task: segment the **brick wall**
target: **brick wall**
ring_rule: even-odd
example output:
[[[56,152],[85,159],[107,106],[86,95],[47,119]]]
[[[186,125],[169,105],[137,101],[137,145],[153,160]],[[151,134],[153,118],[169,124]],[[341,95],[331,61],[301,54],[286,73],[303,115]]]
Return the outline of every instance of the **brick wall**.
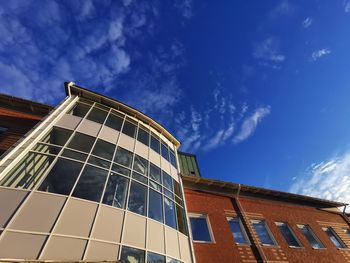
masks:
[[[239,197],[241,208],[245,213],[248,223],[252,219],[264,219],[276,240],[278,245],[269,247],[261,246],[261,249],[265,255],[268,262],[291,262],[300,263],[304,262],[308,263],[319,262],[330,263],[350,262],[350,250],[338,250],[329,239],[321,227],[331,226],[350,248],[350,241],[342,230],[350,227],[346,221],[339,215],[331,212],[323,211],[313,207],[300,206],[274,201],[262,200],[251,198]],[[215,240],[213,244],[194,243],[195,255],[198,263],[215,262],[256,262],[259,257],[258,250],[254,245],[249,246],[245,245],[236,245],[231,234],[229,225],[226,218],[229,216],[236,216],[239,212],[235,200],[228,197],[186,189],[185,190],[188,213],[200,213],[207,214],[209,219]],[[294,232],[303,245],[303,248],[290,248],[274,223],[278,221],[281,222],[288,222]],[[297,227],[296,224],[308,224],[325,246],[325,249],[312,249],[308,242]],[[250,225],[250,231],[252,238],[257,238]],[[259,240],[255,239],[257,245]]]
[[[6,132],[0,134],[0,155],[4,152],[20,139],[25,134],[40,121],[42,117],[37,116],[27,113],[18,112],[11,109],[1,108],[0,106],[0,126],[7,128]]]

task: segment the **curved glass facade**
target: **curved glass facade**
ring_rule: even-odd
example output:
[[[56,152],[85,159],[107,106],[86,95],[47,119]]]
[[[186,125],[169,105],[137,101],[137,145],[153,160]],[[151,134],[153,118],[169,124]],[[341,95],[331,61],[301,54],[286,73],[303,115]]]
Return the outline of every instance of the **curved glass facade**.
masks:
[[[180,247],[185,246],[188,234],[182,188],[177,172],[176,146],[154,128],[127,114],[95,102],[80,98],[74,105],[65,109],[65,114],[53,125],[12,169],[3,178],[0,183],[1,187],[18,189],[30,193],[28,198],[32,199],[31,195],[42,196],[52,195],[58,198],[63,197],[65,201],[50,229],[43,232],[43,249],[32,259],[56,259],[44,256],[55,254],[49,250],[54,242],[63,242],[59,238],[67,238],[65,230],[58,231],[65,220],[65,213],[71,209],[69,206],[83,201],[94,211],[89,214],[92,219],[89,231],[84,235],[68,235],[82,239],[88,243],[81,257],[72,257],[72,259],[88,259],[91,247],[101,246],[101,251],[110,249],[116,255],[114,259],[120,258],[124,262],[179,262],[186,261],[181,255]],[[95,226],[98,222],[101,211],[108,209],[120,216],[119,238],[112,242],[107,239],[94,237]],[[129,229],[134,227],[140,229],[142,233],[139,238]],[[155,244],[159,238],[164,241],[163,247],[158,248]],[[178,252],[171,252],[170,243],[174,243]],[[163,236],[157,237],[157,229],[161,229]],[[12,222],[6,232],[11,233]],[[102,241],[109,241],[103,248]],[[65,234],[56,236],[57,231]],[[152,232],[156,242],[152,241]],[[190,251],[188,246],[186,254]],[[103,256],[97,258],[103,260]]]

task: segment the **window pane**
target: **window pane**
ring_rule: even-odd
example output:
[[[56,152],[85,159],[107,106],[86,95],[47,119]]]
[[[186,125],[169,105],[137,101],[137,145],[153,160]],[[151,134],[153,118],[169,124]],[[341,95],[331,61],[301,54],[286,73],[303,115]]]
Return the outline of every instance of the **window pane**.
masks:
[[[163,171],[162,170],[163,178],[163,185],[170,190],[173,191],[172,178],[170,175]]]
[[[109,112],[107,112],[96,107],[94,107],[90,112],[86,119],[88,119],[95,122],[102,124],[103,124],[108,113]]]
[[[300,244],[296,238],[294,234],[288,225],[289,224],[283,223],[281,223],[277,222],[276,224],[279,229],[280,229],[281,233],[285,239],[289,246],[296,247],[300,247]]]
[[[118,164],[113,164],[112,166],[112,170],[115,171],[115,172],[129,177],[130,175],[130,170],[121,166],[117,165]]]
[[[182,196],[181,187],[179,183],[177,181],[173,180],[174,187],[174,191],[176,195],[180,197],[182,200]]]
[[[254,221],[253,224],[253,226],[259,238],[261,243],[265,245],[275,245],[275,243],[271,236],[270,235],[267,229],[267,227],[264,221]]]
[[[177,218],[178,226],[178,230],[184,234],[186,235],[188,234],[187,231],[186,220],[184,208],[183,208],[177,204],[176,205]]]
[[[305,237],[309,242],[312,247],[316,249],[324,248],[324,245],[317,239],[315,235],[311,229],[308,225],[301,225],[297,226],[299,227],[302,233],[303,233]]]
[[[163,191],[166,196],[172,199],[174,199],[174,194],[165,188],[164,187]]]
[[[99,202],[102,194],[103,189],[107,176],[108,172],[105,170],[94,167],[87,165],[83,171],[79,180],[72,195],[76,197],[93,201],[98,202]]]
[[[134,172],[133,171],[132,177],[136,180],[147,185],[148,181],[148,178],[138,173]]]
[[[161,148],[161,153],[162,157],[166,159],[167,160],[169,160],[169,155],[168,146],[164,143],[162,141]]]
[[[120,261],[123,263],[144,263],[145,261],[145,253],[143,250],[127,247],[123,246],[122,248]]]
[[[151,150],[152,148],[155,152],[160,153],[160,142],[158,138],[157,136],[156,138],[156,136],[152,134],[151,137]]]
[[[118,115],[112,114],[110,114],[107,119],[105,123],[105,125],[113,129],[120,131],[122,126],[123,121],[123,117]]]
[[[161,222],[163,222],[163,216],[162,195],[157,192],[150,189],[149,192],[149,206],[148,217],[158,221]]]
[[[89,111],[90,107],[90,106],[80,103],[77,103],[71,111],[70,114],[74,115],[75,116],[81,117],[81,118],[85,117],[86,113]]]
[[[90,152],[91,149],[95,140],[93,137],[80,133],[77,132],[72,139],[68,145],[68,147],[73,149],[85,152]]]
[[[165,263],[165,256],[164,256],[157,254],[149,252],[147,254],[147,263]]]
[[[334,231],[331,227],[329,227],[325,229],[324,230],[334,245],[338,248],[346,248],[346,246],[339,237]]]
[[[148,161],[140,156],[135,154],[134,162],[133,167],[134,170],[146,176],[147,176],[148,166]]]
[[[161,185],[157,184],[157,183],[152,181],[151,179],[149,182],[150,187],[154,189],[159,191],[160,193],[162,189]]]
[[[198,241],[212,242],[211,238],[208,227],[206,217],[190,217],[190,221],[193,239],[193,240]]]
[[[168,199],[169,198],[164,198],[165,218],[165,224],[171,227],[176,229],[176,225],[175,206],[174,202]]]
[[[128,210],[145,216],[146,208],[147,188],[144,186],[140,184],[133,181],[131,183],[129,198],[128,206]]]
[[[66,195],[69,195],[76,180],[84,164],[77,162],[59,158],[43,182],[37,190]]]
[[[65,149],[62,154],[62,156],[63,156],[74,159],[82,161],[85,161],[87,157],[87,154],[85,154],[71,150],[67,149]]]
[[[92,156],[90,156],[88,160],[88,161],[90,164],[94,164],[94,165],[108,169],[109,169],[111,162],[109,162],[103,159]]]
[[[123,148],[119,147],[118,147],[114,160],[117,163],[123,165],[127,167],[131,167],[132,157],[133,153]]]
[[[53,144],[57,145],[62,146],[66,143],[72,133],[73,132],[62,128],[53,127],[53,129],[45,136],[39,141],[46,143]]]
[[[115,145],[104,141],[100,139],[98,139],[96,143],[92,152],[92,154],[93,154],[106,159],[111,160],[113,156],[115,148]]]
[[[346,232],[349,237],[350,237],[350,230],[348,229],[347,228]]]
[[[171,151],[170,152],[170,162],[176,169],[177,167],[176,158],[174,153]]]
[[[180,263],[180,261],[176,260],[177,259],[167,258],[166,263]]]
[[[125,206],[126,196],[128,188],[129,179],[123,177],[118,175],[111,173],[107,184],[103,200],[103,203],[109,205],[120,208],[124,208]]]
[[[138,133],[137,140],[144,144],[148,146],[149,144],[149,132],[144,130],[140,128],[139,127]]]
[[[150,164],[150,175],[149,175],[151,179],[155,180],[156,182],[161,183],[161,169],[155,165],[151,163]]]
[[[133,138],[135,138],[136,132],[136,125],[128,121],[125,121],[124,124],[122,132],[127,135]]]
[[[48,154],[57,155],[61,149],[61,147],[39,143],[37,143],[33,149],[33,151],[42,152],[40,153]]]
[[[246,235],[238,218],[233,218],[228,220],[230,227],[235,243],[240,244],[247,244],[249,243],[247,239]]]

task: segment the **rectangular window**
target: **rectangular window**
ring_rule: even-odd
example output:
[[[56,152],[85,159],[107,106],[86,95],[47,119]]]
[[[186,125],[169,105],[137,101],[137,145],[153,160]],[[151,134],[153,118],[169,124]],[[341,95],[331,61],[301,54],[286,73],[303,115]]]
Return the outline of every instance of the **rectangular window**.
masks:
[[[120,147],[119,146],[115,155],[114,162],[115,162],[124,166],[131,168],[131,164],[133,155],[132,152],[129,151],[123,148]]]
[[[108,172],[105,170],[101,169],[91,166],[87,165],[84,169],[74,190],[72,196],[96,202],[100,201],[102,193],[107,176]]]
[[[147,187],[144,186],[136,182],[132,181],[131,184],[129,198],[128,206],[128,210],[136,213],[141,215],[145,215],[146,213],[146,207],[147,191]]]
[[[176,204],[177,222],[178,226],[178,230],[182,233],[186,235],[188,234],[187,231],[186,219],[185,212],[184,208]]]
[[[139,249],[123,246],[122,248],[120,261],[123,263],[144,263],[145,261],[145,251]]]
[[[328,228],[323,228],[323,229],[330,239],[334,245],[338,248],[347,248],[347,247],[344,243],[331,227],[326,227]]]
[[[91,106],[85,105],[87,104],[77,103],[74,107],[69,113],[75,116],[77,116],[83,118],[84,118],[86,114],[89,110]]]
[[[199,242],[213,242],[213,237],[211,233],[209,222],[207,215],[203,214],[190,214],[189,216],[192,234],[193,240]]]
[[[276,245],[276,243],[264,220],[251,220],[252,223],[257,235],[258,235],[260,241],[263,245],[267,245],[271,246]]]
[[[116,145],[112,144],[100,139],[98,139],[96,143],[92,152],[92,154],[110,160],[112,160],[113,154],[114,154],[115,146]]]
[[[0,126],[0,135],[4,133],[8,130],[8,128],[3,126]]]
[[[148,174],[148,161],[140,156],[136,154],[135,155],[134,160],[133,169],[138,172],[145,176],[149,175]]]
[[[152,148],[155,152],[160,153],[160,142],[158,137],[153,134],[151,136],[151,150]]]
[[[88,116],[87,115],[87,119],[98,123],[103,124],[108,113],[109,112],[107,112],[96,107],[94,107],[90,112]]]
[[[142,143],[148,146],[149,146],[149,132],[141,128],[139,128],[138,133],[137,140]]]
[[[227,218],[228,222],[230,226],[231,232],[233,236],[234,240],[236,244],[250,244],[247,235],[243,226],[240,219],[237,217],[233,217],[235,218]]]
[[[165,258],[166,257],[158,254],[157,254],[149,252],[147,254],[147,263],[166,263]]]
[[[163,186],[164,186],[170,190],[173,191],[173,187],[172,178],[170,175],[163,171],[162,170],[163,180]]]
[[[163,206],[162,195],[159,193],[150,189],[149,192],[149,206],[148,217],[158,221],[161,222],[163,222]]]
[[[130,175],[130,170],[119,165],[115,164],[112,165],[112,170],[115,172],[129,177]]]
[[[151,179],[159,183],[161,183],[161,169],[155,165],[151,163],[150,164],[150,175],[149,175]]]
[[[129,179],[126,178],[122,176],[117,175],[113,173],[111,173],[109,178],[108,181],[103,200],[103,203],[109,205],[120,208],[124,208],[125,206],[126,196],[128,188]]]
[[[310,244],[314,249],[318,249],[325,248],[325,247],[317,237],[312,230],[309,225],[298,225],[298,227],[301,231]]]
[[[79,151],[86,152],[90,152],[91,149],[95,140],[95,138],[81,133],[77,132],[69,143],[68,146],[68,147]]]
[[[176,218],[175,203],[169,199],[165,197],[164,198],[164,202],[165,220],[165,224],[175,229],[176,229]]]
[[[118,114],[118,115],[110,113],[105,123],[105,125],[113,129],[120,131],[122,126],[124,117]]]
[[[123,129],[122,132],[123,133],[133,138],[135,138],[137,125],[131,122],[126,120],[124,123]]]
[[[169,160],[169,154],[168,147],[162,140],[161,147],[161,154],[164,159]]]
[[[350,229],[345,229],[345,233],[349,236],[347,237],[350,237]]]
[[[170,163],[177,169],[176,159],[175,154],[171,149],[170,151]]]
[[[53,127],[51,131],[45,136],[40,141],[45,143],[57,145],[62,146],[66,143],[72,133],[72,131],[61,128]]]
[[[84,161],[86,160],[87,156],[87,154],[82,153],[75,151],[67,149],[65,149],[62,154],[62,156],[73,159],[81,161],[85,162]]]
[[[280,231],[287,243],[290,247],[301,247],[301,243],[300,242],[297,238],[288,224],[284,222],[275,222],[276,226],[278,227]]]

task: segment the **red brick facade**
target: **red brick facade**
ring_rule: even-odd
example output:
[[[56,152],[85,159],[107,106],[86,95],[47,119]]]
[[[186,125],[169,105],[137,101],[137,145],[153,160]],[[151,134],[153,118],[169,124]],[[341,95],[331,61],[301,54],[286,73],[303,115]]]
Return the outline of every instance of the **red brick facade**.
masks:
[[[344,228],[350,229],[349,223],[339,214],[332,212],[321,210],[315,207],[291,204],[284,202],[273,201],[261,198],[247,197],[239,197],[238,205],[236,198],[223,196],[201,191],[187,189],[185,184],[185,192],[187,207],[189,213],[196,213],[207,214],[209,219],[214,238],[214,243],[200,243],[194,242],[194,250],[197,263],[226,262],[262,262],[260,259],[265,258],[264,262],[322,263],[333,263],[350,262],[350,250],[348,249],[337,249],[322,229],[322,227],[332,227],[346,244],[350,248],[350,239],[343,231]],[[248,222],[245,229],[250,237],[252,245],[236,245],[230,230],[230,227],[227,221],[228,216],[237,216],[244,217],[243,222]],[[264,219],[277,242],[277,246],[261,246],[251,225],[250,219]],[[290,248],[274,222],[288,222],[293,231],[302,244],[303,248]],[[308,224],[325,246],[325,249],[313,249],[298,228],[296,224]]]
[[[19,112],[11,109],[5,108],[0,108],[0,127],[3,127],[7,129],[4,133],[0,134],[0,155],[4,152],[20,139],[25,134],[39,122],[43,118],[32,114]]]

